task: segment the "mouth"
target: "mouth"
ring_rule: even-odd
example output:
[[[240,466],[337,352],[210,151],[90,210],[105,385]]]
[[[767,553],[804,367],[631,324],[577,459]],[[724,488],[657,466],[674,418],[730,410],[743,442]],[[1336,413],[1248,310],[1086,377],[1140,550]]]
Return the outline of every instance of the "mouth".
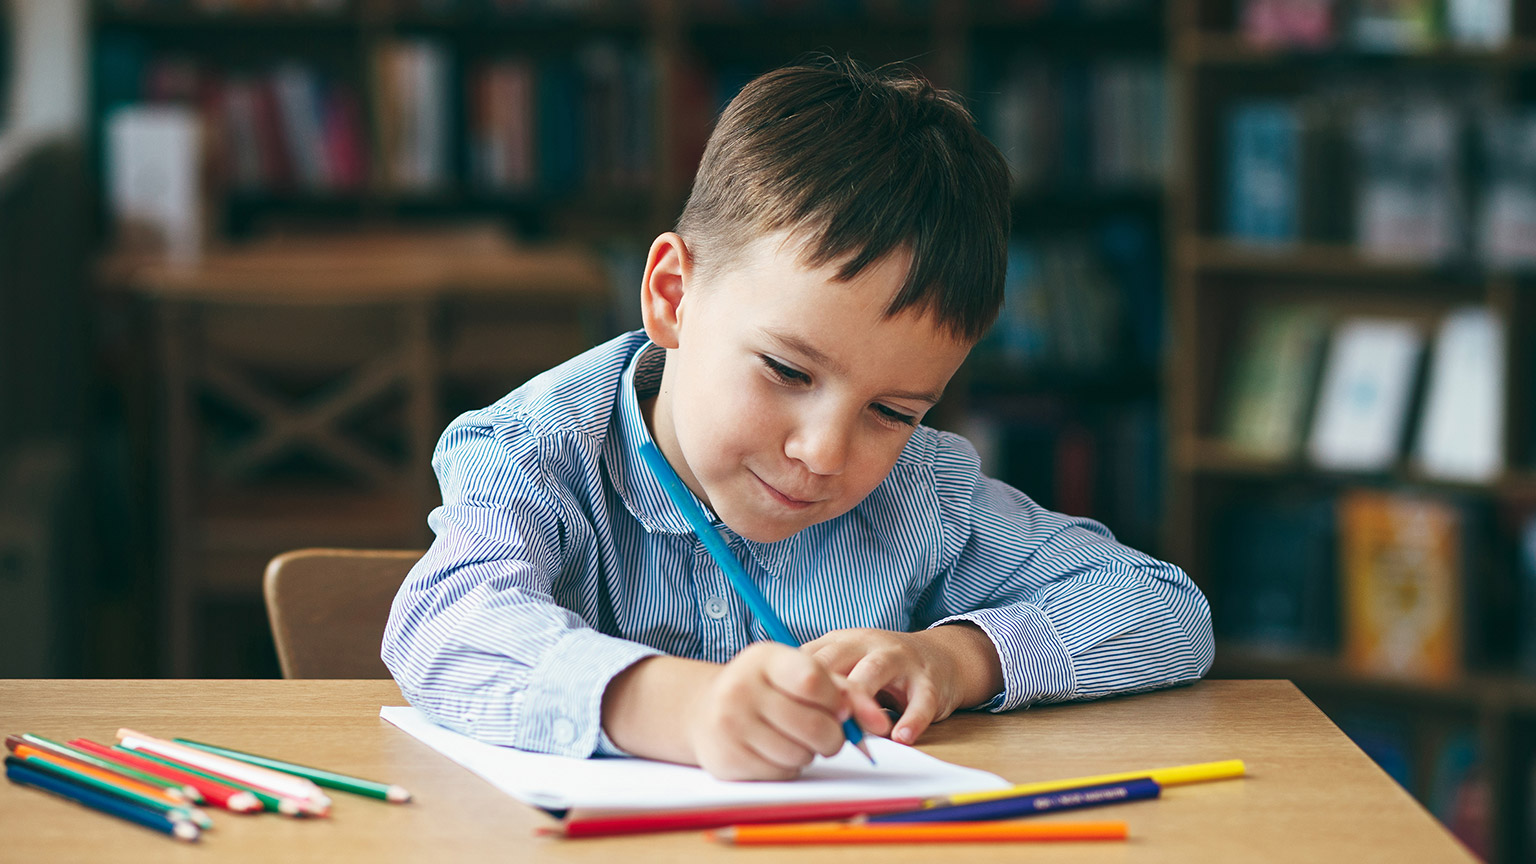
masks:
[[[787,507],[794,509],[804,509],[819,502],[797,498],[786,494],[754,473],[753,475],[775,500]]]

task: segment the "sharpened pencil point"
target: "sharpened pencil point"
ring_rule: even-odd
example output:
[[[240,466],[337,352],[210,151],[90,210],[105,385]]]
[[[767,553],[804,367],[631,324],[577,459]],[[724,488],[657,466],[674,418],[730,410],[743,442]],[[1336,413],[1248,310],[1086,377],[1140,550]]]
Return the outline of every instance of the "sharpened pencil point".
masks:
[[[254,812],[263,808],[260,802],[252,793],[245,791],[240,791],[229,796],[226,803],[227,809],[236,812],[245,813]]]
[[[854,746],[867,758],[871,765],[877,764],[868,747],[866,740],[861,740]]]
[[[724,828],[708,832],[708,837],[717,842],[734,845],[736,834],[735,828]]]
[[[412,799],[412,795],[408,790],[396,785],[391,785],[386,792],[386,800],[392,803],[409,803]]]

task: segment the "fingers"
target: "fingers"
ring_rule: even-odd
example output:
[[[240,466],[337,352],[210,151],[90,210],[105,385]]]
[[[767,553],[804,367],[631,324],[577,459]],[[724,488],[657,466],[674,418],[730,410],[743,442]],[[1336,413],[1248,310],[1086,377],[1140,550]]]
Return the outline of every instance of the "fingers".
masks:
[[[924,684],[914,688],[905,711],[893,727],[891,738],[899,743],[912,744],[933,722],[941,709],[936,688]]]
[[[800,650],[813,657],[834,673],[846,675],[866,653],[867,647],[849,631],[833,631],[802,646]]]

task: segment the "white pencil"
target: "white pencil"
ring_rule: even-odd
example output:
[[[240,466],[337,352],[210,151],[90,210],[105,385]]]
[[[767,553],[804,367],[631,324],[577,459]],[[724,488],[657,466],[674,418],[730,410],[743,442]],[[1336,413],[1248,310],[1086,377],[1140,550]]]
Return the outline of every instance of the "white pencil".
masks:
[[[131,750],[140,750],[169,758],[205,770],[223,775],[243,783],[269,790],[281,797],[296,799],[307,806],[311,813],[323,814],[329,810],[331,801],[316,784],[307,779],[228,758],[169,741],[144,735],[132,729],[118,729],[117,736],[122,746]]]

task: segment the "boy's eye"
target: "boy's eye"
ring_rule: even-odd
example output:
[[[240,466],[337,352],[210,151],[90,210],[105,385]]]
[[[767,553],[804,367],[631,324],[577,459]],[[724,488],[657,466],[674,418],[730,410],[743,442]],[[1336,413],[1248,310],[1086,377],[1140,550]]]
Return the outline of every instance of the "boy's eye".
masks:
[[[914,415],[906,414],[895,410],[887,406],[875,403],[874,407],[878,413],[884,418],[908,426],[916,426],[917,419]]]
[[[766,355],[759,355],[760,361],[779,379],[785,383],[803,384],[811,382],[809,376],[802,372],[786,365]]]

